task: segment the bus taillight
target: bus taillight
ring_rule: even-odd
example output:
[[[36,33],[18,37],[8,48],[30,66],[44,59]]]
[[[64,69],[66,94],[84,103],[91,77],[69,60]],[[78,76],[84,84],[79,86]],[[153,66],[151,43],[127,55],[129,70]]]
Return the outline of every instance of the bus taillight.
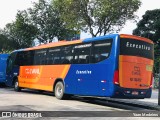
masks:
[[[119,71],[117,71],[119,70],[115,71],[114,76],[114,84],[119,84]]]

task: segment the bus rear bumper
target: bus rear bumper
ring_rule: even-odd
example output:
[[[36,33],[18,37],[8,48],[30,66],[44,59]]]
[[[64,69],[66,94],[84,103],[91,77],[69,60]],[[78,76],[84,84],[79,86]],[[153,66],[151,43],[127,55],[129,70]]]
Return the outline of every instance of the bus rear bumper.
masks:
[[[145,89],[134,89],[126,88],[122,88],[118,86],[115,86],[115,92],[113,96],[111,97],[118,98],[122,98],[133,99],[137,99],[150,98],[151,97],[152,89],[153,88]]]

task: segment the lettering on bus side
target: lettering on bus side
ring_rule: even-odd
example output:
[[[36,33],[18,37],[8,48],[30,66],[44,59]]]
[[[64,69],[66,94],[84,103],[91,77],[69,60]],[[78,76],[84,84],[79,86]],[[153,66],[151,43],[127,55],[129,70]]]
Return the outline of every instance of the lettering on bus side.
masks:
[[[152,47],[141,44],[128,42],[126,44],[127,49],[128,48],[132,48],[139,49],[146,50],[150,51],[152,49],[150,48]]]
[[[88,70],[76,70],[76,74],[92,74],[92,71]]]
[[[38,68],[32,68],[34,69],[30,68],[26,68],[25,71],[26,74],[40,74],[40,69]]]

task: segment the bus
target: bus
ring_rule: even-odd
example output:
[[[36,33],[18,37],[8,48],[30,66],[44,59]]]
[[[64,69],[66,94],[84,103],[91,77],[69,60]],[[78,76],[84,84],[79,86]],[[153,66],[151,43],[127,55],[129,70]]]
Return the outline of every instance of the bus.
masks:
[[[14,87],[15,91],[19,91],[24,88],[46,91],[54,92],[56,98],[61,99],[65,99],[71,95],[88,96],[110,97],[123,98],[151,98],[152,87],[154,50],[154,45],[152,41],[146,38],[131,35],[123,34],[111,34],[109,35],[72,41],[62,41],[55,43],[50,43],[34,47],[23,49],[17,50],[12,52],[7,61],[7,77],[6,84]]]
[[[6,79],[6,71],[7,61],[6,63],[8,56],[8,54],[0,54],[0,84],[4,84]]]

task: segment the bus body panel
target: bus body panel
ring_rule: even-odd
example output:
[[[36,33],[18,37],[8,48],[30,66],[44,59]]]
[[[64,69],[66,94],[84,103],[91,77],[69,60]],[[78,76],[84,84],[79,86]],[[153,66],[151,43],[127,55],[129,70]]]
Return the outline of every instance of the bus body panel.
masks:
[[[6,78],[6,66],[8,55],[9,54],[0,54],[0,83],[4,83]]]
[[[145,97],[149,98],[151,94],[151,90],[150,86],[152,70],[153,66],[153,59],[145,58],[141,56],[127,55],[121,54],[121,38],[130,38],[138,40],[141,40],[150,44],[154,44],[150,40],[139,37],[128,35],[111,34],[113,35],[101,36],[102,37],[89,38],[82,40],[67,42],[61,42],[53,44],[44,45],[25,49],[15,52],[35,50],[46,49],[46,54],[48,53],[50,48],[62,47],[61,48],[65,47],[65,45],[69,46],[80,45],[93,43],[93,45],[98,41],[109,40],[113,40],[111,44],[112,44],[110,54],[109,52],[109,57],[99,62],[83,64],[84,63],[78,64],[77,63],[71,64],[59,64],[49,65],[45,64],[39,65],[26,65],[18,67],[16,65],[8,75],[8,82],[10,86],[12,80],[15,76],[14,72],[17,74],[20,87],[25,88],[37,89],[40,90],[53,91],[56,79],[62,79],[64,83],[65,93],[70,94],[78,95],[93,96],[124,97],[135,98],[145,98]],[[119,84],[115,84],[115,73],[119,73],[118,75]],[[136,95],[132,94],[125,94],[129,91],[134,93],[135,91],[141,94]],[[140,78],[132,79],[136,76],[139,76],[142,75]],[[94,48],[90,48],[91,51]],[[148,54],[147,57],[151,57]],[[74,47],[72,50],[76,48]],[[140,93],[146,93],[145,94]],[[91,57],[91,52],[90,55]]]
[[[120,56],[120,63],[119,67],[120,75],[120,86],[125,88],[142,89],[147,89],[149,88],[151,83],[150,83],[152,78],[153,62],[153,60],[151,60],[144,58],[132,56]]]
[[[65,89],[65,93],[70,94],[85,95],[104,96],[111,96],[114,94],[114,90],[113,79],[115,69],[117,65],[117,61],[116,59],[117,55],[115,56],[116,51],[114,50],[117,50],[117,46],[113,45],[111,49],[111,52],[109,58],[105,60],[95,64],[82,64],[62,65],[57,65],[27,66],[21,66],[20,69],[20,74],[18,78],[20,83],[20,87],[38,89],[50,91],[53,91],[53,87],[54,83],[57,78],[60,78],[64,80]],[[116,36],[106,37],[102,37],[102,39],[100,40],[109,39],[107,38],[113,39],[113,44],[117,44],[118,39],[117,34]],[[87,40],[88,42],[95,41],[94,37],[93,39]]]
[[[53,91],[53,89],[54,81],[58,78],[64,79],[66,75],[67,74],[70,67],[70,65],[45,65],[47,66],[43,65],[45,66],[21,66],[20,69],[20,73],[18,77],[19,81],[19,83],[20,87],[36,89],[49,91]]]
[[[88,65],[71,65],[71,67],[68,74],[67,75],[65,79],[65,92],[69,94],[85,95],[92,96],[111,96],[113,93],[113,83],[112,81],[114,73],[114,68],[110,68],[110,69],[105,67],[106,65],[109,67],[113,65],[112,63],[105,63],[105,65],[103,64],[98,64],[92,65],[94,64]]]

